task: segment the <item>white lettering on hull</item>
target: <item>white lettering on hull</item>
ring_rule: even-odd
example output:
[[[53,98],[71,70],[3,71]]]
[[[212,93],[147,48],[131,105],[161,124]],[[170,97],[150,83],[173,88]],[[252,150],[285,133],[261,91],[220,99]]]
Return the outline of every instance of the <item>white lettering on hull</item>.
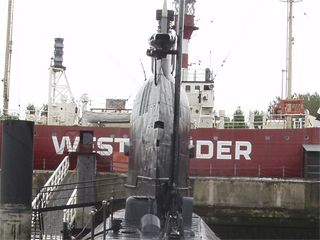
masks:
[[[235,150],[235,158],[236,160],[240,160],[240,156],[242,155],[247,160],[251,160],[250,156],[252,149],[252,144],[250,142],[246,141],[236,141]],[[244,147],[245,147],[245,149],[241,148]]]
[[[211,159],[213,156],[213,143],[210,141],[209,141],[200,140],[196,141],[196,158],[209,159]],[[208,148],[208,153],[202,153],[202,146],[207,146]]]
[[[231,160],[232,158],[231,154],[230,153],[230,147],[232,146],[232,142],[230,141],[217,141],[217,159],[227,160]]]
[[[65,152],[64,151],[66,145],[68,152],[76,152],[80,139],[81,138],[77,136],[74,141],[73,145],[71,144],[70,137],[68,136],[63,136],[61,142],[61,143],[59,146],[58,140],[56,136],[52,136],[52,138],[55,150],[57,154],[61,155]]]
[[[240,160],[241,156],[243,156],[245,160],[251,160],[250,155],[252,151],[252,144],[247,141],[217,141],[215,150],[215,145],[212,141],[208,140],[196,140],[196,159],[212,159],[216,150],[216,160],[229,160],[233,159],[233,155],[235,160]],[[97,143],[97,153],[103,156],[111,156],[114,150],[114,146],[110,143],[119,143],[119,152],[124,152],[124,143],[129,142],[129,138],[120,138],[102,137],[98,138],[98,140],[94,137],[93,141]],[[77,136],[72,144],[69,136],[63,136],[60,145],[56,136],[52,136],[52,139],[56,154],[63,155],[65,152],[65,147],[68,152],[76,152],[81,138]],[[234,144],[234,153],[231,152],[231,148]],[[193,144],[193,141],[190,142]]]
[[[214,154],[214,144],[212,141],[206,140],[197,140],[196,143],[196,158],[205,159],[209,159],[213,158]],[[247,160],[251,160],[250,155],[252,151],[252,145],[250,142],[246,141],[235,141],[235,148],[234,152],[235,160],[240,160],[241,155],[242,156]],[[233,156],[231,153],[231,148],[233,144],[232,141],[217,141],[217,146],[216,151],[218,160],[231,160]],[[205,145],[208,150],[207,152],[203,153],[202,148]]]
[[[97,148],[99,149],[97,153],[103,156],[111,156],[113,153],[113,146],[109,143],[119,143],[119,152],[124,152],[124,144],[125,142],[129,142],[129,138],[120,138],[100,137],[97,141],[95,136],[92,140],[97,143]],[[72,144],[69,136],[63,136],[61,140],[61,141],[60,145],[56,136],[52,136],[52,139],[56,154],[61,155],[65,154],[65,147],[68,153],[69,152],[76,152],[80,141],[80,137],[79,136],[75,137],[74,143]]]

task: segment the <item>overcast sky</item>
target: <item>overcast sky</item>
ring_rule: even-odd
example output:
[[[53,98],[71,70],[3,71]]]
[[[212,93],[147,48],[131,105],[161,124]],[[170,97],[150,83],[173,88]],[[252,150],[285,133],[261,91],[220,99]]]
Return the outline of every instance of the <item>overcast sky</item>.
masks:
[[[64,60],[63,65],[67,67],[66,73],[74,96],[77,100],[86,92],[93,101],[91,107],[104,107],[104,98],[117,97],[134,99],[134,94],[144,80],[141,62],[144,66],[147,76],[151,75],[150,58],[145,55],[148,47],[148,39],[157,29],[155,10],[162,8],[162,0],[124,0],[120,1],[98,0],[14,0],[14,15],[12,61],[9,108],[12,112],[20,110],[21,116],[29,102],[39,107],[48,102],[49,67],[54,48],[54,37],[64,37]],[[239,105],[246,115],[251,110],[267,111],[268,103],[281,95],[282,77],[282,70],[286,68],[286,47],[287,3],[277,0],[198,0],[196,4],[196,24],[200,29],[194,33],[189,45],[189,63],[197,63],[201,60],[201,65],[192,65],[202,69],[211,67],[215,76],[215,111],[226,110],[226,114],[232,114]],[[294,15],[293,34],[294,38],[293,67],[293,93],[320,92],[320,79],[319,75],[320,59],[320,0],[305,0],[294,4]],[[4,77],[4,66],[7,11],[7,0],[1,0],[0,8],[0,77]],[[4,84],[0,84],[1,93],[0,108],[3,108],[2,93]],[[224,66],[220,67],[225,58]],[[172,3],[168,1],[168,8]]]

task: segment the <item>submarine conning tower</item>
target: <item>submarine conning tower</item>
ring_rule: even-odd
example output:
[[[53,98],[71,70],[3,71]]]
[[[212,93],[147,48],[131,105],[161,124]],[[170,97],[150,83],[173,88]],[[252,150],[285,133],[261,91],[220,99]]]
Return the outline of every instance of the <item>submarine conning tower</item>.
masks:
[[[130,141],[125,150],[129,157],[129,166],[127,182],[128,195],[125,212],[125,221],[133,224],[140,222],[142,231],[160,232],[165,230],[168,235],[182,234],[182,217],[184,223],[191,221],[192,215],[192,198],[187,197],[190,158],[192,154],[190,143],[190,114],[188,101],[186,93],[180,90],[182,58],[183,15],[179,10],[179,31],[177,38],[174,29],[174,10],[167,10],[166,0],[162,10],[157,10],[156,19],[159,23],[157,33],[153,34],[149,39],[150,48],[146,54],[152,58],[152,66],[153,74],[145,83],[137,94],[131,115],[130,126]],[[172,55],[176,56],[177,61],[174,78],[172,74],[173,68],[171,60],[174,59]],[[181,10],[184,14],[184,0]],[[174,233],[176,230],[181,233]]]

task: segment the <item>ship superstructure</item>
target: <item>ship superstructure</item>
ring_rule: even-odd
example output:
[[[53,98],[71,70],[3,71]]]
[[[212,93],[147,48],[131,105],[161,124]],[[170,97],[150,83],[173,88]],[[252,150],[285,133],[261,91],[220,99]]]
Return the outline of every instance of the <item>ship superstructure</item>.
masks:
[[[55,40],[54,49],[55,47],[54,53],[53,64],[50,66],[49,71],[50,75],[49,80],[49,88],[48,111],[48,125],[73,125],[78,123],[77,114],[77,105],[72,93],[67,77],[66,72],[65,73],[66,68],[63,64],[63,38],[56,38]]]
[[[237,120],[237,116],[227,116],[223,110],[215,111],[215,85],[211,69],[196,69],[188,66],[188,44],[192,32],[198,29],[195,25],[194,16],[195,8],[194,1],[188,2],[184,27],[182,69],[182,80],[181,84],[189,100],[191,139],[195,147],[195,157],[191,159],[190,174],[195,175],[218,175],[300,177],[305,175],[305,165],[304,152],[308,145],[319,145],[319,118],[312,116],[303,108],[303,104],[295,99],[290,99],[283,101],[283,105],[276,109],[274,114],[266,113],[244,115],[240,123]],[[124,143],[128,141],[129,135],[129,119],[132,111],[126,108],[124,100],[114,99],[107,99],[105,108],[91,108],[88,94],[84,94],[78,102],[73,97],[66,75],[66,68],[62,63],[63,51],[63,39],[57,38],[55,44],[55,53],[49,71],[49,95],[47,117],[44,109],[27,114],[26,120],[35,121],[35,156],[34,165],[35,169],[55,169],[65,156],[79,151],[80,131],[92,131],[94,135],[92,149],[111,165],[113,171],[127,172],[128,166],[128,157],[124,155]],[[96,167],[97,171],[106,171],[105,165],[98,162]],[[287,116],[291,116],[291,130],[287,124]],[[173,21],[172,27],[176,26],[178,22]]]

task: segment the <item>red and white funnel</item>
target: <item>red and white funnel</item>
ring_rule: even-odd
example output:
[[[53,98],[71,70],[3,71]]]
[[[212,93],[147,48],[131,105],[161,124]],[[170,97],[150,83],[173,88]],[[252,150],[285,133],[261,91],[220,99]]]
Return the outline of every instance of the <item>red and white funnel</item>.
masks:
[[[188,51],[189,41],[193,32],[194,31],[199,29],[195,26],[194,21],[194,15],[195,9],[194,7],[196,0],[186,0],[185,5],[185,9],[184,28],[184,33],[182,47],[182,51],[183,55],[182,60],[182,68],[188,68]],[[175,0],[174,5],[175,3],[176,13],[178,13],[179,4],[179,0]],[[178,16],[177,14],[175,17],[175,26],[177,26]]]

